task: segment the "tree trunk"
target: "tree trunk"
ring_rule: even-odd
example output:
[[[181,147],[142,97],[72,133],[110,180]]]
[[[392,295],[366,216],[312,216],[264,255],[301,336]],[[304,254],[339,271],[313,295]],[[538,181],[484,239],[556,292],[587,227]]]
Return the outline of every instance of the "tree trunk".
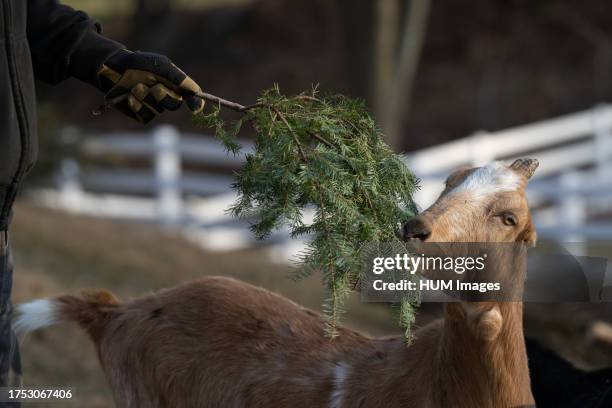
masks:
[[[375,28],[375,50],[374,57],[375,65],[374,69],[373,90],[374,103],[376,118],[382,122],[383,128],[385,128],[385,112],[388,107],[388,99],[395,71],[396,52],[398,40],[399,17],[400,13],[400,0],[378,0],[374,16],[376,21]]]
[[[397,66],[392,72],[387,67],[383,75],[389,75],[390,80],[384,79],[381,87],[378,107],[382,121],[383,129],[387,136],[387,141],[396,151],[402,148],[403,119],[407,116],[410,108],[410,101],[426,32],[431,0],[410,0],[405,12],[406,16]],[[392,63],[391,68],[396,66]]]

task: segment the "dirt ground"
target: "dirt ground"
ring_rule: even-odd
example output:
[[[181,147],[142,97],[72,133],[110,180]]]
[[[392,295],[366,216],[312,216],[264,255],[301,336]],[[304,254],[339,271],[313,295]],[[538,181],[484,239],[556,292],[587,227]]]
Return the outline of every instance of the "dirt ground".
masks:
[[[207,253],[173,233],[161,231],[153,226],[80,217],[20,203],[16,209],[12,230],[15,267],[14,303],[67,293],[76,293],[83,288],[107,288],[123,299],[133,298],[205,275],[231,276],[268,288],[313,309],[320,310],[324,295],[319,277],[315,276],[297,283],[289,279],[290,268],[269,262],[262,250],[249,250],[227,253]],[[72,325],[61,325],[31,334],[21,345],[25,385],[67,387],[73,388],[74,397],[70,402],[53,404],[54,407],[113,407],[112,398],[97,360],[93,346],[82,332]],[[525,321],[526,332],[560,353],[580,367],[599,368],[612,365],[611,344],[595,337],[591,326],[595,320],[610,321],[611,311],[609,306],[567,305],[528,305]],[[377,304],[361,304],[356,293],[349,302],[345,324],[373,335],[399,333],[386,306]],[[417,321],[421,326],[440,312],[440,305],[423,306]]]

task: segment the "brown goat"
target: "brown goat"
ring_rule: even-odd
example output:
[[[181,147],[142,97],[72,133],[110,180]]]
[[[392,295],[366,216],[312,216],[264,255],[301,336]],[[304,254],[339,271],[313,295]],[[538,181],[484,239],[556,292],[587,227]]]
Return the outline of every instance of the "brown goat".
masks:
[[[122,304],[110,292],[98,291],[19,305],[15,325],[17,331],[26,332],[63,321],[77,322],[92,337],[118,407],[288,407],[293,408],[340,407],[520,407],[533,405],[522,326],[522,306],[520,302],[454,303],[446,305],[444,317],[418,330],[413,344],[407,347],[402,337],[371,338],[347,329],[341,329],[338,337],[331,340],[324,334],[324,320],[320,315],[271,292],[229,278],[208,277]],[[404,226],[405,238],[436,242],[535,242],[535,234],[524,193],[524,187],[538,164],[536,160],[522,159],[510,165],[495,163],[479,168],[457,171],[448,178],[446,189],[435,204]]]

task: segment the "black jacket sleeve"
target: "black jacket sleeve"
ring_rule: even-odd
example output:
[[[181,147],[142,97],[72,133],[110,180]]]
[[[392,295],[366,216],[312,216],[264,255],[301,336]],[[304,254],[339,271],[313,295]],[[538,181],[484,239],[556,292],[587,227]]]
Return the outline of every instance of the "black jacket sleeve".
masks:
[[[30,46],[35,77],[47,83],[55,84],[71,76],[97,86],[97,70],[107,58],[125,46],[101,35],[101,26],[85,13],[60,4],[57,0],[20,0],[28,2],[27,29],[28,42]]]

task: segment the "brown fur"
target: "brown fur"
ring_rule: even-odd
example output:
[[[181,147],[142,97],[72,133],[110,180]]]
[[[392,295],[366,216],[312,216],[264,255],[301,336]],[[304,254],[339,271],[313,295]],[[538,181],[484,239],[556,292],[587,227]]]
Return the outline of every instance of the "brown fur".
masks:
[[[120,305],[113,296],[103,292],[78,298],[66,296],[58,298],[64,318],[78,322],[91,335],[119,407],[288,407],[293,408],[332,407],[482,407],[501,408],[533,405],[522,326],[522,304],[518,302],[494,303],[454,303],[446,305],[444,317],[418,330],[413,344],[407,347],[402,338],[371,338],[347,329],[341,329],[339,337],[331,340],[324,335],[324,320],[321,316],[269,291],[227,278],[207,277]],[[523,191],[500,194],[482,208],[474,208],[461,197],[447,196],[448,191],[470,173],[464,172],[450,176],[448,189],[435,204],[421,215],[432,227],[431,241],[491,241],[495,242],[534,241],[535,237]],[[515,227],[499,226],[497,211],[515,212],[519,221]]]

